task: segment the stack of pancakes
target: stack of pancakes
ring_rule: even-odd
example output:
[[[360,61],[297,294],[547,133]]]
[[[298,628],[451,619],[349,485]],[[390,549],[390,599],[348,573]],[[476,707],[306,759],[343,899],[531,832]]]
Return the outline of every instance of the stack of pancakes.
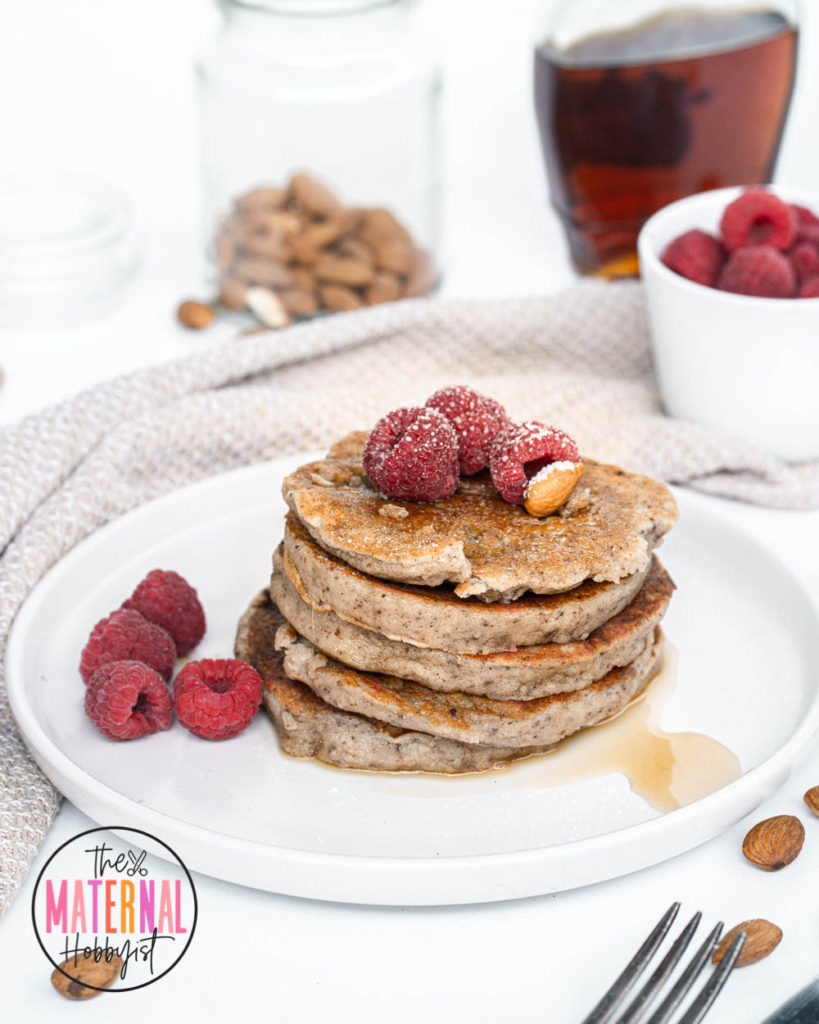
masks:
[[[587,460],[580,485],[560,512],[539,520],[501,498],[486,473],[462,481],[454,497],[427,504],[386,499],[366,479],[360,461],[367,433],[343,438],[323,460],[303,466],[284,480],[283,492],[289,507],[283,543],[274,554],[271,584],[253,602],[240,622],[235,652],[263,675],[265,704],[285,752],[349,768],[458,772],[479,770],[549,748],[568,735],[618,713],[644,689],[660,659],[659,624],[675,587],[652,552],[678,516],[673,496],[660,482]]]

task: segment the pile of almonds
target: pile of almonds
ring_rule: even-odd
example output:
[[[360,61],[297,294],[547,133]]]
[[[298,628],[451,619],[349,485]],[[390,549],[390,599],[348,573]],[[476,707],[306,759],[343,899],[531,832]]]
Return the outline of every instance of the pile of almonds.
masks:
[[[236,198],[233,210],[223,223],[215,243],[220,276],[219,302],[233,311],[249,308],[259,316],[258,305],[278,303],[289,317],[309,316],[319,311],[349,310],[427,293],[437,281],[431,257],[417,246],[409,232],[387,208],[345,207],[330,189],[306,173],[295,173],[285,187],[261,186]]]

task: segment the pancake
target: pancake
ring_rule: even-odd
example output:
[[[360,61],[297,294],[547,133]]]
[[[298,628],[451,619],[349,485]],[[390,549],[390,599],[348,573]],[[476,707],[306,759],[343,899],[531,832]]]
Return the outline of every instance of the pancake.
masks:
[[[275,650],[274,637],[285,621],[264,591],[255,598],[239,623],[235,647],[235,655],[254,666],[263,679],[263,704],[274,725],[281,749],[291,756],[317,759],[340,768],[391,771],[419,771],[439,773],[462,773],[490,769],[533,753],[541,753],[551,748],[510,748],[466,743],[392,726],[360,715],[338,710],[315,695],[309,687],[285,677],[282,665],[284,654]]]
[[[305,683],[323,700],[335,707],[376,719],[399,728],[412,729],[463,742],[518,747],[547,746],[619,712],[645,687],[659,659],[661,636],[659,629],[645,640],[640,652],[631,664],[612,670],[599,680],[584,689],[528,701],[516,700],[501,701],[463,693],[442,694],[415,683],[386,674],[364,673],[345,666],[329,658],[287,625],[278,630],[275,646],[285,652],[284,671],[289,678]]]
[[[405,644],[341,620],[331,612],[319,612],[307,605],[282,569],[287,557],[278,550],[274,557],[274,572],[270,582],[270,594],[284,616],[299,634],[331,658],[365,672],[383,672],[445,692],[459,691],[499,699],[528,700],[584,688],[616,667],[626,665],[637,656],[665,612],[675,585],[660,564],[654,560],[641,590],[631,604],[584,640],[563,644],[545,644],[480,655],[459,654]]]
[[[454,496],[432,503],[400,502],[384,498],[366,479],[360,460],[368,434],[360,431],[341,440],[323,460],[304,465],[283,480],[284,499],[306,529],[321,547],[365,574],[429,587],[454,582],[457,597],[475,596],[487,601],[512,601],[528,590],[541,595],[567,591],[587,581],[618,582],[646,568],[653,549],[678,518],[674,497],[660,481],[584,459],[585,471],[580,485],[562,512],[538,520],[521,508],[504,502],[485,473],[463,480]]]
[[[524,594],[512,603],[487,603],[480,600],[456,597],[450,587],[432,588],[377,579],[364,574],[321,549],[291,512],[286,517],[284,570],[290,582],[297,588],[302,600],[318,611],[331,611],[340,619],[400,642],[456,653],[484,654],[543,643],[563,643],[583,638],[628,606],[642,585],[647,569],[636,572],[619,583],[587,581],[569,591],[553,595]]]

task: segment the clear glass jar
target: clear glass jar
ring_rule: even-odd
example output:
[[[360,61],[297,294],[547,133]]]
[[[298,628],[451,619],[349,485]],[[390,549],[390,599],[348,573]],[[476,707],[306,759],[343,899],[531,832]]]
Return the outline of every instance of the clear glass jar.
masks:
[[[223,26],[198,65],[206,213],[211,254],[219,278],[221,299],[229,308],[242,309],[259,290],[273,291],[293,316],[349,308],[428,292],[438,281],[439,156],[438,125],[440,78],[437,66],[417,40],[413,0],[220,0]]]

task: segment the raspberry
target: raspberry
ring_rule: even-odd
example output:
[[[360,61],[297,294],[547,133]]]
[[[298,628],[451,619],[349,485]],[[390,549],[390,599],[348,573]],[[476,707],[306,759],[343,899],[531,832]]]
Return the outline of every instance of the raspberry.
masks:
[[[799,242],[791,252],[790,256],[798,281],[803,282],[809,277],[819,274],[819,251],[812,245],[806,242]]]
[[[798,297],[802,298],[819,297],[819,274],[815,274],[804,279],[798,291]]]
[[[580,462],[580,457],[576,443],[562,430],[536,421],[530,421],[520,425],[512,425],[497,438],[493,446],[489,464],[493,483],[506,502],[520,505],[524,504],[526,486],[529,480],[548,464],[559,461]]]
[[[687,279],[706,286],[713,287],[725,259],[724,249],[716,238],[704,231],[696,229],[684,233],[673,240],[666,248],[661,258],[664,265]]]
[[[729,257],[718,278],[717,287],[726,291],[753,296],[768,297],[788,297],[793,295],[796,283],[794,270],[788,259],[781,253],[767,245],[748,246],[735,250]]]
[[[166,682],[170,680],[176,659],[176,649],[173,639],[165,629],[148,621],[137,611],[120,609],[98,622],[93,629],[81,655],[80,674],[87,685],[98,667],[111,661],[132,660],[144,663],[160,674]]]
[[[796,219],[796,243],[807,242],[815,246],[819,246],[819,219],[813,211],[806,207],[796,204],[791,204],[790,208]]]
[[[203,660],[189,663],[181,670],[174,683],[174,709],[181,724],[195,734],[205,739],[220,740],[235,736],[247,728],[262,700],[262,683],[259,674],[248,664],[239,660]]]
[[[368,439],[363,456],[363,466],[372,483],[387,496],[401,500],[431,502],[451,496],[459,484],[458,463],[458,442],[454,428],[446,417],[436,409],[414,407],[394,410],[377,422]]]
[[[465,386],[460,385],[447,387],[436,391],[425,403],[427,407],[436,409],[444,415],[452,425],[457,436],[460,472],[465,476],[471,476],[485,468],[488,462],[492,442],[498,433],[510,424],[508,415],[500,403]]]
[[[167,684],[155,670],[136,660],[119,660],[101,665],[93,674],[86,690],[85,711],[100,732],[111,739],[125,740],[167,729],[172,721],[172,698]]]
[[[724,245],[731,252],[746,246],[768,245],[780,250],[786,250],[792,245],[795,238],[797,224],[794,210],[771,192],[760,188],[753,188],[745,191],[725,208],[720,223],[720,228]]]
[[[164,628],[173,637],[179,657],[187,654],[201,641],[206,629],[204,612],[196,592],[184,578],[175,572],[156,569],[149,573],[122,607],[140,612],[147,620]]]

